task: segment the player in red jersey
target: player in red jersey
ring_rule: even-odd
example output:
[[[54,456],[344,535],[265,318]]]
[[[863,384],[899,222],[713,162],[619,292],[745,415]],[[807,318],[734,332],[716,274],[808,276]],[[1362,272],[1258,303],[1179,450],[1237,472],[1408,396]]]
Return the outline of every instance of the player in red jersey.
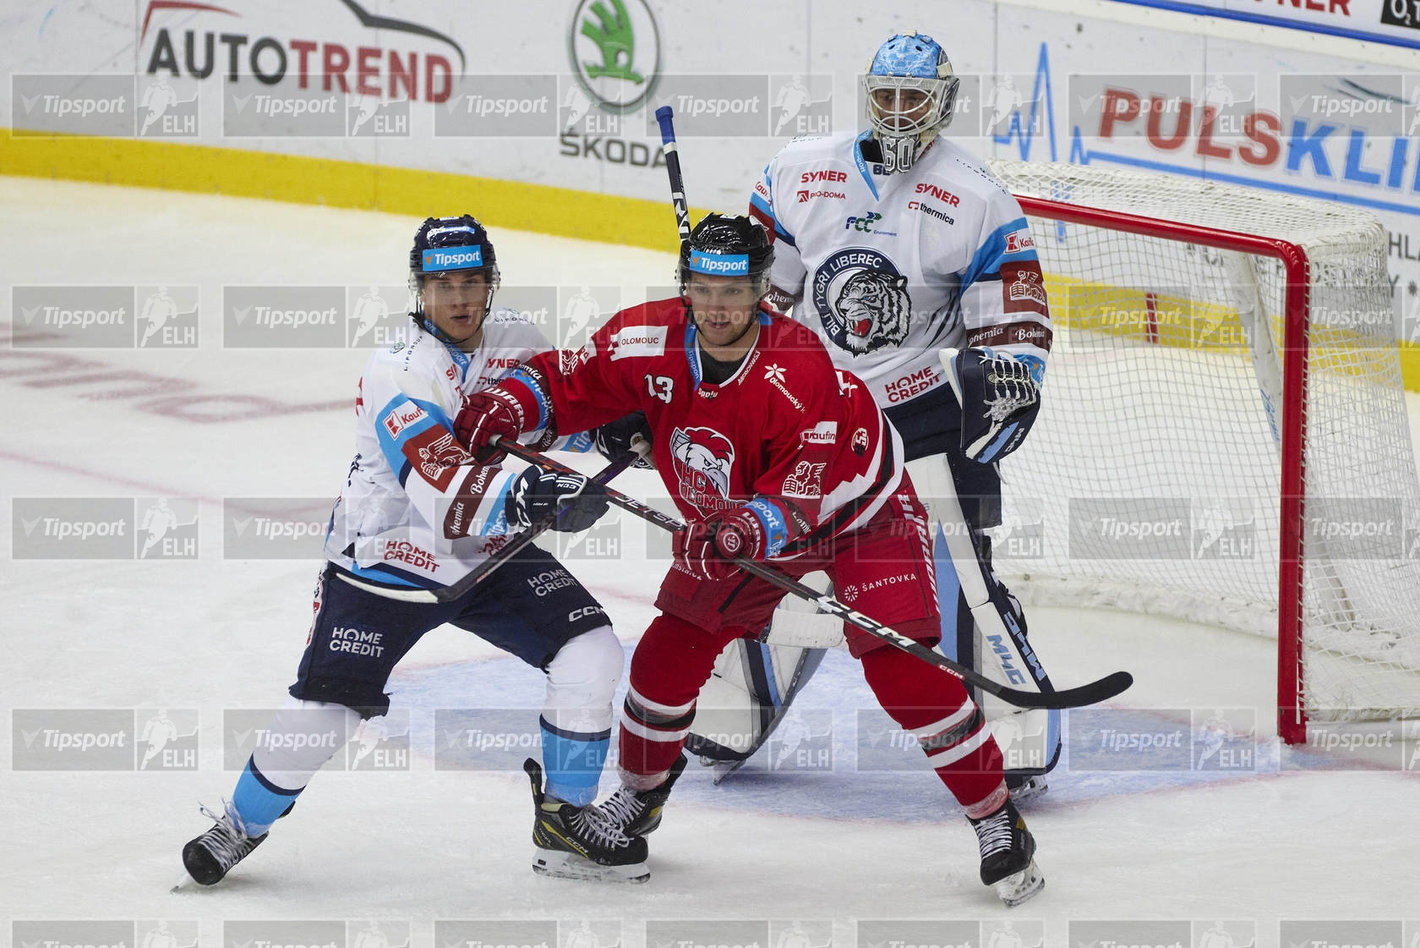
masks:
[[[455,422],[456,434],[477,454],[488,455],[492,440],[551,425],[561,434],[587,430],[638,410],[645,413],[655,465],[689,527],[674,537],[674,560],[655,601],[660,611],[635,649],[619,738],[622,786],[603,807],[633,836],[651,832],[686,759],[681,752],[700,691],[726,643],[761,630],[784,591],[737,568],[733,557],[767,561],[792,577],[825,570],[854,608],[927,645],[938,642],[940,625],[926,513],[903,466],[901,440],[858,378],[836,369],[814,333],[763,304],[773,252],[761,228],[747,218],[709,215],[695,228],[678,264],[681,296],[619,311],[580,351],[538,355],[494,387],[475,394]],[[1039,890],[1044,881],[1033,861],[1034,841],[1008,796],[999,749],[960,681],[852,626],[845,628],[848,645],[885,712],[917,738],[932,767],[965,810],[980,838],[982,879],[1012,905]]]

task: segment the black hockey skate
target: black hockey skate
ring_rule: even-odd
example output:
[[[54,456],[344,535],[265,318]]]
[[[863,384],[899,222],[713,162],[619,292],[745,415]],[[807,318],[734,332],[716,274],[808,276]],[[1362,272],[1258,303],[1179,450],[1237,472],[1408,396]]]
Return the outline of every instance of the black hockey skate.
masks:
[[[200,885],[211,886],[222,880],[229,871],[266,839],[268,834],[250,837],[240,819],[229,808],[219,815],[200,805],[202,813],[216,821],[210,829],[186,844],[182,852],[183,863],[189,877]]]
[[[626,834],[594,804],[580,807],[546,796],[543,790],[543,770],[534,759],[526,759],[524,768],[530,779],[535,807],[533,838],[536,848],[532,867],[536,873],[561,878],[637,883],[648,881],[650,874],[645,864],[648,849],[644,839]]]
[[[980,820],[969,820],[979,839],[981,859],[980,877],[985,885],[995,887],[999,898],[1008,906],[1017,906],[1044,888],[1044,877],[1034,862],[1035,841],[1012,801],[1008,798],[1001,808]]]
[[[669,796],[674,785],[687,765],[687,757],[683,754],[678,757],[669,770],[666,780],[654,789],[637,791],[622,785],[601,807],[623,832],[633,836],[646,836],[660,825],[663,807]]]

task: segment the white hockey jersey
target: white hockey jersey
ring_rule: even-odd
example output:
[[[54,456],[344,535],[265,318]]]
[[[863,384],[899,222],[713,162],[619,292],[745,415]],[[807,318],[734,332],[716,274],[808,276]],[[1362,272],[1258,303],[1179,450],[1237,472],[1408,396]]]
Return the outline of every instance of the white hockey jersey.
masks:
[[[453,436],[453,421],[471,394],[495,383],[515,365],[551,347],[540,331],[520,314],[508,309],[493,309],[485,319],[483,343],[469,354],[412,325],[407,340],[373,352],[366,364],[356,400],[356,454],[332,513],[324,548],[329,561],[357,575],[387,585],[429,587],[454,584],[506,542],[509,530],[503,503],[517,472],[477,464]],[[591,438],[580,435],[580,442],[567,448],[585,450]],[[537,441],[544,432],[529,432],[522,440]]]
[[[858,146],[868,132],[792,141],[771,160],[751,196],[750,213],[770,230],[776,243],[771,283],[797,299],[792,315],[816,330],[837,366],[851,371],[867,384],[884,410],[931,393],[947,385],[937,352],[944,347],[985,346],[1026,361],[1039,382],[1052,333],[1045,289],[1032,238],[1019,204],[983,164],[951,141],[938,137],[907,173],[889,174],[863,158]]]

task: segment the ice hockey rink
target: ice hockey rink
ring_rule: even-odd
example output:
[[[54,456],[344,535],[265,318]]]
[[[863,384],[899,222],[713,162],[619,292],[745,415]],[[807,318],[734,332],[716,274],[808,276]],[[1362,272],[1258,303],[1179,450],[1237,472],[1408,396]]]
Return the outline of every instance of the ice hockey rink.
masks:
[[[384,943],[444,947],[462,919],[502,920],[565,941],[584,919],[601,947],[670,948],[664,920],[731,920],[722,941],[767,930],[770,945],[849,945],[876,920],[925,920],[937,935],[882,945],[961,943],[1061,947],[1089,931],[1088,920],[1151,919],[1189,945],[1211,928],[1235,944],[1288,947],[1289,920],[1400,919],[1405,946],[1420,944],[1420,786],[1408,745],[1389,759],[1279,746],[1274,723],[1275,644],[1264,639],[1156,618],[1050,607],[1030,611],[1032,639],[1058,684],[1076,684],[1124,667],[1137,683],[1109,707],[1137,711],[1140,729],[1189,736],[1215,708],[1245,723],[1227,766],[1164,766],[1142,753],[1133,769],[1059,765],[1047,794],[1026,810],[1048,885],[1033,901],[1008,910],[977,879],[976,837],[926,765],[866,770],[854,723],[875,706],[847,652],[832,652],[770,749],[775,758],[714,786],[708,769],[692,764],[651,841],[651,881],[635,887],[543,880],[530,871],[530,800],[518,753],[464,751],[435,740],[438,709],[519,708],[534,722],[543,692],[539,673],[450,627],[429,634],[392,677],[393,714],[369,761],[341,753],[258,850],[215,889],[173,892],[182,844],[208,826],[197,803],[218,807],[235,782],[224,723],[280,703],[304,644],[319,553],[311,539],[308,558],[246,559],[229,535],[244,498],[333,498],[353,451],[352,407],[365,347],[224,348],[222,287],[264,285],[402,286],[414,219],[385,214],[20,178],[0,178],[0,245],[5,333],[29,331],[11,287],[62,284],[166,287],[182,311],[197,300],[196,335],[162,347],[59,349],[7,344],[0,350],[0,384],[7,404],[0,453],[6,556],[3,565],[3,704],[11,721],[0,737],[0,941],[9,941],[23,919],[137,919],[137,942],[163,922],[173,945],[216,944],[241,920],[299,920]],[[167,500],[189,545],[166,559],[61,560],[20,558],[16,498],[129,498],[139,507]],[[506,285],[619,288],[627,304],[670,282],[670,256],[492,228]],[[164,716],[176,735],[138,743],[124,770],[24,770],[41,712],[101,708],[129,714],[135,736]],[[606,603],[628,652],[646,623],[662,568],[639,522],[619,527],[615,546],[567,551],[570,568]],[[654,476],[632,472],[616,485],[642,498],[659,491]],[[439,213],[478,212],[453,195]],[[145,762],[146,748],[166,740],[166,753]]]

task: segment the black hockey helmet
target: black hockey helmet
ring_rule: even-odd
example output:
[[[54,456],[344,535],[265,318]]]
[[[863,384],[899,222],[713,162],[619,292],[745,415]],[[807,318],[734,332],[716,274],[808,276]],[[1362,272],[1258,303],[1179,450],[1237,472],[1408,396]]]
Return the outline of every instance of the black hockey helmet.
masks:
[[[773,249],[763,228],[746,216],[726,215],[713,212],[706,215],[693,229],[689,241],[682,244],[676,276],[682,293],[691,273],[700,273],[716,276],[746,276],[751,278],[760,296],[767,292],[770,270],[773,259]]]
[[[422,289],[424,276],[432,273],[473,270],[484,272],[490,287],[490,301],[500,282],[500,276],[493,244],[482,224],[470,214],[455,217],[427,218],[417,229],[410,255],[410,289],[413,300],[413,311],[417,316],[423,313]]]

